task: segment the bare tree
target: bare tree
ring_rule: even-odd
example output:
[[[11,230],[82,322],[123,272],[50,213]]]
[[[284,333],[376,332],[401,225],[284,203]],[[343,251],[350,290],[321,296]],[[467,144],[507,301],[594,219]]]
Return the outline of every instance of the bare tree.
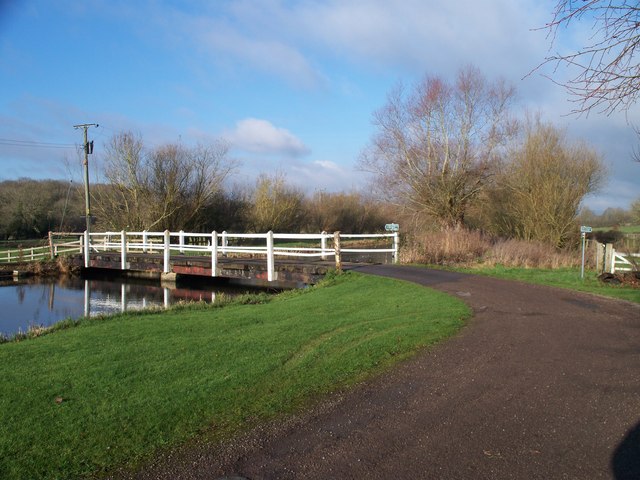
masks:
[[[377,132],[361,160],[361,166],[374,174],[375,182],[390,201],[421,217],[428,216],[435,219],[444,227],[458,228],[463,225],[466,211],[484,187],[493,170],[496,159],[500,157],[501,147],[514,131],[508,112],[515,91],[501,82],[489,83],[477,68],[468,67],[461,70],[454,82],[449,83],[437,77],[426,77],[408,95],[401,86],[391,92],[385,106],[374,115]]]
[[[586,195],[596,190],[605,178],[605,171],[600,157],[593,149],[582,143],[570,143],[563,132],[552,125],[537,120],[526,125],[523,143],[513,152],[511,160],[496,180],[497,188],[492,196],[494,201],[493,221],[498,233],[526,240],[542,241],[558,247],[564,247],[577,230],[576,219],[582,201]]]
[[[281,174],[267,175],[263,174],[257,179],[255,189],[253,193],[252,204],[248,213],[250,228],[257,232],[265,232],[270,230],[283,232],[296,230],[300,228],[304,195],[301,191],[287,184],[285,176]]]
[[[556,71],[559,66],[563,64],[577,68],[577,74],[567,82],[553,80],[567,89],[573,96],[578,105],[575,113],[587,113],[594,108],[608,114],[620,109],[626,110],[635,103],[640,92],[640,67],[635,56],[636,51],[640,45],[640,6],[636,0],[559,0],[556,6],[552,21],[547,25],[554,44],[558,36],[560,28],[568,27],[573,23],[580,20],[591,22],[593,34],[588,42],[577,51],[570,53],[557,53],[546,58],[542,65],[555,64]]]
[[[141,137],[125,132],[114,136],[107,147],[105,163],[105,174],[108,184],[96,190],[96,209],[103,224],[110,228],[118,229],[122,228],[140,230],[192,228],[197,229],[204,220],[200,216],[206,204],[214,198],[225,178],[231,173],[235,165],[227,156],[227,145],[220,143],[189,148],[179,145],[164,145],[146,153]]]
[[[347,231],[351,233],[369,233],[381,229],[387,222],[382,212],[382,205],[362,194],[357,192],[343,193],[329,193],[321,191],[316,193],[306,201],[306,230],[315,232],[322,231],[332,232],[339,231]]]

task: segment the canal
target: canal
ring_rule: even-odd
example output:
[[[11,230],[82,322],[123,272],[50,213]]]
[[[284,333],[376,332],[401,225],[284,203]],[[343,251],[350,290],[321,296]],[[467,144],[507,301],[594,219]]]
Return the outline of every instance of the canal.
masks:
[[[222,295],[231,296],[256,290],[255,288],[217,283],[210,281],[183,281],[171,286],[161,285],[158,281],[140,280],[93,275],[89,277],[32,278],[17,281],[7,280],[0,282],[0,336],[9,337],[33,327],[48,327],[59,321],[70,318],[74,319],[148,308],[165,308],[180,302],[214,302]]]

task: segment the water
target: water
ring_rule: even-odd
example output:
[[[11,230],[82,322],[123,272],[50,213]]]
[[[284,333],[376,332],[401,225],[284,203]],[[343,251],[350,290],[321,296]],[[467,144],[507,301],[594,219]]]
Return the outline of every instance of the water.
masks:
[[[205,283],[191,284],[187,287],[181,285],[177,288],[166,288],[155,282],[143,282],[126,279],[116,279],[67,277],[55,279],[30,279],[26,281],[15,282],[11,280],[0,282],[0,335],[11,336],[20,332],[26,332],[30,327],[39,326],[47,327],[63,319],[101,315],[151,307],[166,307],[181,301],[198,301],[213,302],[220,293],[231,295],[241,293],[249,289],[222,287]]]

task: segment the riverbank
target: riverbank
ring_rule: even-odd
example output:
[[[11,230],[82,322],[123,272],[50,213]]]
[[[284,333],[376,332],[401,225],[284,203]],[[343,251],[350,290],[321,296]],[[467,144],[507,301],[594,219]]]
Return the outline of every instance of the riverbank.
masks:
[[[58,257],[57,259],[45,261],[4,263],[0,264],[0,276],[9,275],[16,271],[21,272],[26,275],[31,275],[45,277],[54,277],[64,275],[79,275],[81,268],[71,265],[65,257]]]
[[[119,468],[133,468],[159,452],[177,448],[196,439],[214,443],[270,419],[302,409],[320,395],[349,386],[413,355],[417,350],[455,334],[471,313],[462,302],[440,293],[402,282],[350,273],[336,277],[304,291],[289,291],[259,305],[234,303],[221,309],[199,305],[164,312],[130,313],[99,320],[89,320],[51,335],[0,345],[0,478],[72,478],[101,475]]]

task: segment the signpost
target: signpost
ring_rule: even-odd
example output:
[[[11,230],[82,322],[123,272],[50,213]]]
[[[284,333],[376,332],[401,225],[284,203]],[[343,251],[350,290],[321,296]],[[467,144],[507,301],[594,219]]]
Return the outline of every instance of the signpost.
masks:
[[[398,232],[399,230],[399,225],[394,223],[390,223],[385,225],[385,230],[391,232]]]
[[[581,274],[581,279],[584,279],[585,255],[586,235],[586,234],[592,232],[592,227],[588,226],[581,226],[580,228],[582,240],[582,251]]]

